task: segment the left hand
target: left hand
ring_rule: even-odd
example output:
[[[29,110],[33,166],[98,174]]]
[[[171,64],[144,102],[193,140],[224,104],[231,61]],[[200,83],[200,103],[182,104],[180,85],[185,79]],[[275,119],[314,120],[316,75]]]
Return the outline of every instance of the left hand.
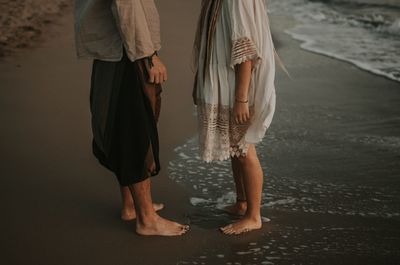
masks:
[[[248,103],[235,102],[233,110],[233,116],[235,123],[239,124],[243,124],[247,122],[250,118],[250,113]]]
[[[168,78],[167,69],[161,60],[157,55],[153,55],[151,58],[153,66],[150,66],[146,59],[145,63],[149,78],[148,82],[153,84],[161,84],[165,82]]]

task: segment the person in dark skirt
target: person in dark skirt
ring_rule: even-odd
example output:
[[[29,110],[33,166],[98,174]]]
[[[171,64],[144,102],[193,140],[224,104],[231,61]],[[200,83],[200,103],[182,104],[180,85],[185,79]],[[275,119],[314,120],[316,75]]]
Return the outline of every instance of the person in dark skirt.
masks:
[[[123,206],[121,217],[124,221],[136,219],[136,232],[141,235],[177,236],[186,233],[190,227],[160,217],[156,211],[163,209],[163,204],[153,204],[151,193],[151,182],[150,177],[158,175],[160,168],[157,123],[160,114],[161,98],[161,84],[167,80],[167,70],[156,52],[160,50],[160,26],[158,13],[153,0],[75,0],[75,20],[76,44],[78,57],[94,59],[92,70],[90,102],[90,108],[92,116],[93,146],[93,152],[95,156],[102,165],[114,173],[121,187]]]

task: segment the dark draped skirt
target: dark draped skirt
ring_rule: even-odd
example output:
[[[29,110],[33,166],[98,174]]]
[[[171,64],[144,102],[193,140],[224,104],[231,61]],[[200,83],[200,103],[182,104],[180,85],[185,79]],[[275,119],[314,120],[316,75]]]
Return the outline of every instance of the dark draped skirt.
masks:
[[[97,60],[93,62],[91,86],[90,103],[92,118],[93,144],[93,153],[102,165],[114,172],[121,186],[126,186],[140,182],[151,176],[157,175],[160,170],[159,153],[159,145],[157,123],[160,107],[160,99],[161,87],[146,83],[145,69],[143,60],[132,62],[125,55],[120,62],[109,62]],[[149,172],[148,167],[155,162],[155,171]]]

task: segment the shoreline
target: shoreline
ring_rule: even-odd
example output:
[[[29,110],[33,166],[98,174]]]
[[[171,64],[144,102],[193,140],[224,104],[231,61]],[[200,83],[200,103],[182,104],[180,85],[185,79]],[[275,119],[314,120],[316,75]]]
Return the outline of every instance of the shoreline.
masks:
[[[358,1],[350,0],[340,3],[336,1],[312,1],[292,0],[290,3],[275,1],[270,2],[271,14],[278,15],[287,15],[296,19],[296,25],[285,31],[293,38],[301,41],[301,47],[306,50],[311,52],[320,54],[351,63],[364,70],[387,78],[400,83],[400,74],[398,70],[400,68],[398,54],[395,48],[399,45],[397,16],[399,16],[398,9],[387,5],[388,1],[369,0],[377,6],[367,7]]]
[[[314,43],[314,41],[301,36],[300,34],[292,33],[291,34],[290,29],[289,29],[284,32],[289,35],[295,40],[299,42],[299,46],[304,50],[318,55],[325,56],[332,59],[342,61],[340,62],[348,63],[353,66],[357,67],[359,69],[374,75],[378,77],[382,77],[388,80],[389,81],[400,83],[400,80],[395,79],[395,77],[391,77],[387,75],[387,73],[378,71],[367,67],[368,66],[364,66],[360,63],[354,60],[353,61],[342,56],[322,50],[318,50],[308,47]]]

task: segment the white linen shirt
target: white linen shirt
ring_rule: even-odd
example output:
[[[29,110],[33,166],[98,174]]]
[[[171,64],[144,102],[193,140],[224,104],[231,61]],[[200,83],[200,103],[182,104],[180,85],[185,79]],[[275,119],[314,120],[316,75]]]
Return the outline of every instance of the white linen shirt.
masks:
[[[157,9],[153,0],[75,0],[75,37],[77,54],[79,58],[86,58],[97,59],[107,61],[118,61],[122,58],[124,48],[129,59],[133,61],[152,55],[156,51],[160,50],[161,46],[160,33],[160,21]]]

